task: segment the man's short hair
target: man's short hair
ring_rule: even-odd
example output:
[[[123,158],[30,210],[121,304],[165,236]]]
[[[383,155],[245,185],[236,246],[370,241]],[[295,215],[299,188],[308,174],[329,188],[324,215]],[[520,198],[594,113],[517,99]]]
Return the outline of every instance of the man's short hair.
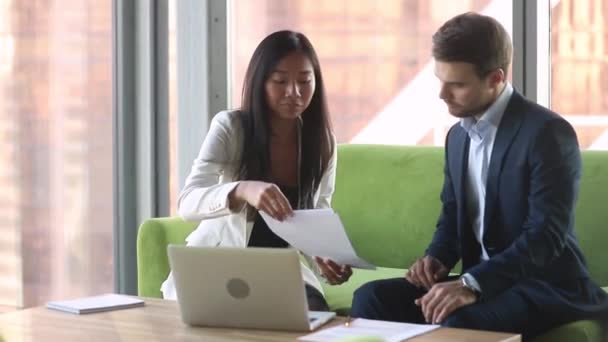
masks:
[[[511,60],[512,50],[512,45],[509,35],[501,24],[494,18],[472,12],[468,12],[454,17],[443,24],[433,36],[432,54],[435,59],[442,62],[464,62],[473,64],[477,74],[481,79],[494,70],[502,68],[506,77]]]

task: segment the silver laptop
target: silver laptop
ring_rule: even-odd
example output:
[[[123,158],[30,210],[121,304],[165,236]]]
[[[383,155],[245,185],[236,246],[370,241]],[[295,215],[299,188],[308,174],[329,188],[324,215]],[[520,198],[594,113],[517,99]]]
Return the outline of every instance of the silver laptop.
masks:
[[[272,330],[311,331],[332,319],[336,313],[308,311],[305,289],[301,274],[299,253],[292,249],[264,248],[194,247],[190,246],[168,245],[168,252],[170,264],[173,273],[182,320],[185,324],[214,327],[251,328]]]

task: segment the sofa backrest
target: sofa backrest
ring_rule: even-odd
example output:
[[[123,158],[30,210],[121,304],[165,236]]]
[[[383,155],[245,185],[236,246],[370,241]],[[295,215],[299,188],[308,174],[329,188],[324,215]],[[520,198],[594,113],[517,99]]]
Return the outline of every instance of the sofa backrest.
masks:
[[[430,242],[434,231],[440,208],[440,195],[443,179],[444,152],[442,147],[366,145],[340,145],[339,149],[336,187],[332,205],[341,218],[358,254],[369,261],[383,267],[406,268],[422,255]],[[583,163],[583,173],[579,198],[576,210],[576,233],[593,277],[601,286],[608,286],[608,268],[604,264],[608,257],[608,208],[608,151],[584,151],[582,155]]]
[[[605,264],[608,260],[608,211],[608,151],[582,151],[583,172],[576,212],[576,219],[575,228],[578,240],[586,258],[589,269],[594,280],[603,287],[608,286],[608,268]]]
[[[422,255],[432,237],[440,207],[439,194],[442,186],[444,153],[442,148],[374,145],[340,145],[339,150],[335,191],[332,201],[332,206],[339,215],[358,254],[365,259],[379,266],[395,268],[406,268]]]
[[[336,187],[332,205],[341,218],[357,252],[362,257],[382,267],[408,268],[417,257],[421,256],[431,240],[440,208],[439,196],[443,180],[443,148],[370,145],[339,145]],[[608,257],[608,206],[608,151],[583,151],[583,174],[580,193],[576,211],[576,229],[578,238],[593,277],[600,286],[608,286],[608,268],[604,264]],[[196,228],[197,222],[187,222],[178,217],[149,219],[140,226],[137,240],[138,288],[140,296],[160,297],[160,285],[168,275],[169,269],[166,248],[168,244],[183,244],[187,235]]]

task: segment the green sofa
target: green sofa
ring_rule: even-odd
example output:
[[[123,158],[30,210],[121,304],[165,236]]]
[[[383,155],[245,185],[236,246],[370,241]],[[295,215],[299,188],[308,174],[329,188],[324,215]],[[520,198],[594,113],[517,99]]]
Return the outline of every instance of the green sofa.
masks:
[[[338,164],[335,194],[332,203],[333,208],[338,212],[359,255],[378,266],[377,271],[356,270],[348,282],[339,286],[325,286],[326,297],[331,309],[345,315],[350,307],[353,291],[362,284],[371,280],[392,277],[401,277],[414,260],[423,254],[432,237],[440,206],[439,195],[443,177],[443,149],[435,147],[416,147],[369,145],[340,145],[338,151]],[[584,151],[583,156],[583,174],[579,199],[576,211],[576,222],[577,234],[582,248],[587,258],[589,268],[595,281],[602,286],[608,286],[608,268],[602,265],[608,258],[608,249],[604,247],[608,237],[608,211],[604,208],[608,200],[608,152]],[[196,227],[197,222],[186,222],[179,218],[156,218],[145,221],[140,227],[137,240],[138,288],[140,296],[161,297],[160,285],[170,271],[165,247],[169,244],[183,244],[187,235]],[[602,327],[598,321],[579,321],[555,329],[536,339],[535,342],[564,341],[602,341]],[[459,272],[459,264],[455,270]]]

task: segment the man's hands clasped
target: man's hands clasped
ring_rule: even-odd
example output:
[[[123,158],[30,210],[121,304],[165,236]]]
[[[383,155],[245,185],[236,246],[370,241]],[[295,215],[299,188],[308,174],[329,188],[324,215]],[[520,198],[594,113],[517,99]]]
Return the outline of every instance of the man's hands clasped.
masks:
[[[449,271],[439,260],[431,256],[427,256],[418,259],[408,270],[405,275],[405,278],[412,284],[416,286],[426,288],[424,289],[430,290],[433,285],[447,276]]]
[[[405,277],[411,284],[429,290],[426,294],[414,302],[420,307],[427,323],[438,324],[442,323],[450,314],[461,307],[475,303],[478,297],[469,289],[462,286],[460,280],[441,282],[440,281],[446,279],[450,270],[437,259],[431,256],[426,256],[417,260],[406,273]]]
[[[416,300],[416,304],[420,306],[423,314],[427,323],[438,324],[442,323],[450,314],[461,307],[475,303],[477,300],[477,295],[469,289],[462,286],[460,280],[456,280],[436,284],[423,296]]]

